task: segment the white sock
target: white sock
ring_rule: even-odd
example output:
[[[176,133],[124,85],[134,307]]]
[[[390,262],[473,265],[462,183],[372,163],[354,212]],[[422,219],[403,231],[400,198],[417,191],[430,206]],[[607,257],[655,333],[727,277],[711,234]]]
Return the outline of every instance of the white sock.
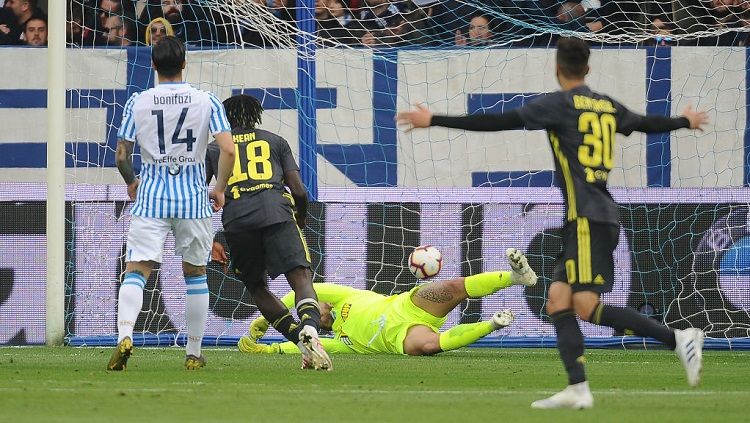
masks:
[[[186,287],[186,310],[185,312],[188,338],[186,348],[186,355],[193,355],[200,358],[202,340],[205,330],[208,312],[209,294],[206,275],[199,276],[185,277]]]
[[[130,337],[132,340],[134,326],[142,307],[143,301],[143,291],[146,281],[141,274],[134,273],[125,273],[123,281],[119,290],[118,301],[118,314],[117,318],[118,330],[118,343],[126,337]]]

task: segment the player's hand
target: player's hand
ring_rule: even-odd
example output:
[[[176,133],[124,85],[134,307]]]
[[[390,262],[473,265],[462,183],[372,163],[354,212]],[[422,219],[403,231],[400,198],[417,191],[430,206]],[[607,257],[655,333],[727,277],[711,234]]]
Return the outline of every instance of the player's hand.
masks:
[[[227,273],[228,259],[226,252],[223,245],[220,242],[214,241],[212,245],[211,254],[211,261],[218,263],[223,265],[223,270],[225,274]]]
[[[5,24],[0,24],[0,32],[4,33],[5,34],[9,34],[10,30],[10,28]]]
[[[689,120],[690,124],[690,129],[696,129],[703,132],[703,126],[709,123],[708,114],[704,111],[698,111],[693,108],[692,104],[690,104],[683,110],[682,115]]]
[[[215,189],[209,193],[209,199],[213,201],[212,206],[213,211],[218,212],[224,206],[225,200],[225,196],[224,191],[218,191]]]
[[[416,104],[416,110],[412,110],[407,112],[399,112],[396,117],[397,125],[406,125],[406,130],[407,132],[415,128],[426,128],[430,126],[432,119],[432,112],[428,109],[420,104]]]
[[[264,336],[269,327],[269,322],[262,316],[255,319],[250,325],[249,330],[249,334],[252,339],[257,340]]]
[[[127,185],[127,190],[129,198],[134,201],[136,199],[137,191],[140,181],[137,177],[131,184]]]

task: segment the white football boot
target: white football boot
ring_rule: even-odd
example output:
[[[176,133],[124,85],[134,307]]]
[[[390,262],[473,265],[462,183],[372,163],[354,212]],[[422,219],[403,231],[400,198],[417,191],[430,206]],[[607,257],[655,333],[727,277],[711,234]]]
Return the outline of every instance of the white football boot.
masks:
[[[513,285],[521,285],[529,287],[534,286],[537,282],[538,277],[532,268],[528,264],[526,256],[519,250],[514,248],[509,248],[505,251],[512,270],[511,273],[511,281]]]
[[[315,370],[332,370],[332,362],[322,345],[319,339],[317,331],[312,327],[308,325],[305,325],[299,334],[299,339],[303,346],[307,349],[308,353],[307,355],[303,354],[303,364],[302,368],[310,368],[310,363]]]
[[[676,346],[675,351],[679,357],[682,364],[686,372],[688,383],[692,388],[699,384],[702,370],[702,351],[704,343],[704,334],[700,329],[694,328],[689,328],[684,330],[675,330],[675,334]]]
[[[535,401],[531,404],[531,408],[536,409],[587,409],[592,408],[594,404],[593,397],[589,388],[588,382],[584,381],[573,385],[568,385],[564,390],[544,399]]]

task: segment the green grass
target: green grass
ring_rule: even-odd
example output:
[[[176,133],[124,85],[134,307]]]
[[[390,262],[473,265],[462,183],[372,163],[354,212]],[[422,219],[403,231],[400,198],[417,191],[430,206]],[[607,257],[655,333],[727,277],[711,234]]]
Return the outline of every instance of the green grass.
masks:
[[[299,357],[246,355],[228,349],[206,350],[209,366],[193,373],[182,369],[183,349],[137,349],[126,372],[103,371],[111,350],[96,348],[0,348],[0,421],[49,422],[214,422],[233,421],[256,422],[555,422],[665,422],[750,421],[747,403],[750,398],[750,353],[706,351],[702,387],[689,390],[676,355],[667,351],[589,350],[587,369],[597,405],[590,411],[541,411],[529,409],[529,403],[565,386],[565,376],[555,350],[466,349],[433,357],[363,356],[335,355],[333,372],[299,371]]]

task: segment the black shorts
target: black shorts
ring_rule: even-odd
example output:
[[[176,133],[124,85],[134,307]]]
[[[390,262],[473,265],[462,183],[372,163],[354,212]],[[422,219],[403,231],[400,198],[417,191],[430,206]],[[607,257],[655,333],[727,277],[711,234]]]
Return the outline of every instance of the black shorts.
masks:
[[[568,283],[574,291],[592,291],[600,293],[610,292],[614,284],[614,268],[613,253],[619,241],[619,225],[591,222],[586,218],[580,217],[575,221],[567,222],[562,231],[562,250],[556,260],[554,275],[554,280]]]
[[[303,236],[297,225],[291,221],[287,221],[262,228],[249,230],[240,230],[241,226],[233,224],[226,230],[225,235],[231,257],[232,268],[235,273],[248,287],[252,284],[259,283],[265,283],[265,272],[273,279],[298,267],[311,268],[309,252]]]

